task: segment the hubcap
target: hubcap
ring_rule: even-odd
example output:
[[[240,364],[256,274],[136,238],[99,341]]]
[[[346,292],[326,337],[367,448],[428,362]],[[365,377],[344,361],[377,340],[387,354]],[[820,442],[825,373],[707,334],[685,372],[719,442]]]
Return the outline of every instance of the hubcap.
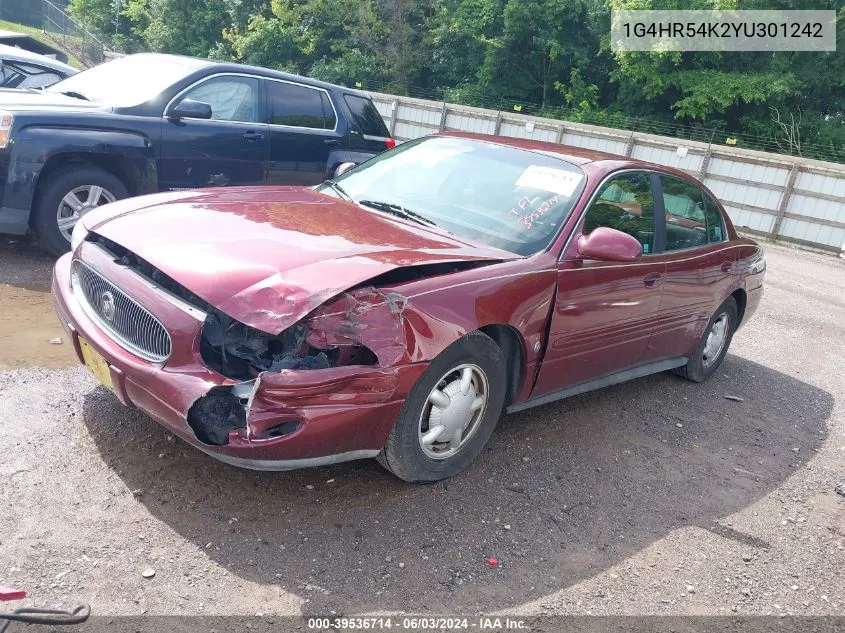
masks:
[[[703,363],[706,368],[712,365],[720,355],[724,347],[727,337],[729,322],[729,318],[727,313],[721,313],[713,323],[707,335],[707,339],[703,351]]]
[[[81,217],[94,208],[115,201],[115,196],[109,191],[100,186],[94,185],[82,185],[68,192],[59,203],[57,211],[57,221],[58,227],[63,236],[69,241],[74,227]]]
[[[419,440],[421,448],[428,457],[435,459],[445,459],[455,454],[469,441],[479,426],[485,412],[489,393],[488,383],[484,370],[473,364],[462,364],[443,376],[429,395],[420,417],[419,426]]]

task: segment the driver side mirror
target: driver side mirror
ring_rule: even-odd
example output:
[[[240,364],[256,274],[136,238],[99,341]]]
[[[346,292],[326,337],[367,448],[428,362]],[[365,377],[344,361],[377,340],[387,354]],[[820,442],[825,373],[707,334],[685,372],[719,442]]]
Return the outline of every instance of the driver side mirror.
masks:
[[[642,255],[642,244],[631,235],[609,227],[598,227],[588,234],[579,236],[577,244],[578,254],[584,258],[602,261],[619,262],[633,262]]]
[[[190,118],[195,119],[211,119],[212,115],[212,107],[207,103],[188,98],[185,98],[169,110],[166,115],[170,119]]]

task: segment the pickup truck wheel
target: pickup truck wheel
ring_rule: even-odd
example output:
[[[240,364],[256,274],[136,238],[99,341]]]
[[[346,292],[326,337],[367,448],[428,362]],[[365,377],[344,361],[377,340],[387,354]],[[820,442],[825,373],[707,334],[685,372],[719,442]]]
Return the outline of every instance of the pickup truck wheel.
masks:
[[[112,174],[96,167],[72,165],[61,168],[51,175],[43,185],[34,209],[33,227],[42,246],[55,255],[60,255],[70,250],[71,234],[76,223],[84,214],[94,208],[122,198],[128,197],[129,193],[124,184]]]
[[[473,332],[453,343],[434,359],[412,389],[383,450],[378,457],[379,463],[405,481],[414,482],[436,481],[453,476],[467,468],[487,442],[502,413],[506,388],[506,366],[502,351],[492,339],[480,332]]]

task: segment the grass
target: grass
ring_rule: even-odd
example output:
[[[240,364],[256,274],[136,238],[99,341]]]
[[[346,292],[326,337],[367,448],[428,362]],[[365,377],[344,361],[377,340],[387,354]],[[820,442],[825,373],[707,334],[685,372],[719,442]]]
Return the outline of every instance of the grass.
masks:
[[[37,28],[11,22],[0,20],[0,30],[5,30],[18,32],[26,34],[48,45],[59,48],[58,44]],[[78,69],[84,69],[84,66],[79,59],[71,55],[67,51],[63,51],[68,55],[68,64]]]

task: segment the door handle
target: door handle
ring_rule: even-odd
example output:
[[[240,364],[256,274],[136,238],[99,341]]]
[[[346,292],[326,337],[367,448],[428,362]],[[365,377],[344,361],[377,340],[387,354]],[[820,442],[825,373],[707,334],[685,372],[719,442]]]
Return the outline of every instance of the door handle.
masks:
[[[653,272],[647,274],[643,279],[643,283],[645,287],[650,288],[654,288],[662,283],[662,275],[659,273]]]
[[[263,134],[253,131],[248,131],[242,135],[244,139],[248,142],[254,142],[263,139]]]
[[[721,264],[720,268],[721,272],[725,273],[729,273],[732,270],[733,266],[733,262],[729,261],[726,261]]]
[[[324,139],[323,143],[329,146],[336,146],[340,145],[340,141],[341,140],[332,138],[330,139]]]

